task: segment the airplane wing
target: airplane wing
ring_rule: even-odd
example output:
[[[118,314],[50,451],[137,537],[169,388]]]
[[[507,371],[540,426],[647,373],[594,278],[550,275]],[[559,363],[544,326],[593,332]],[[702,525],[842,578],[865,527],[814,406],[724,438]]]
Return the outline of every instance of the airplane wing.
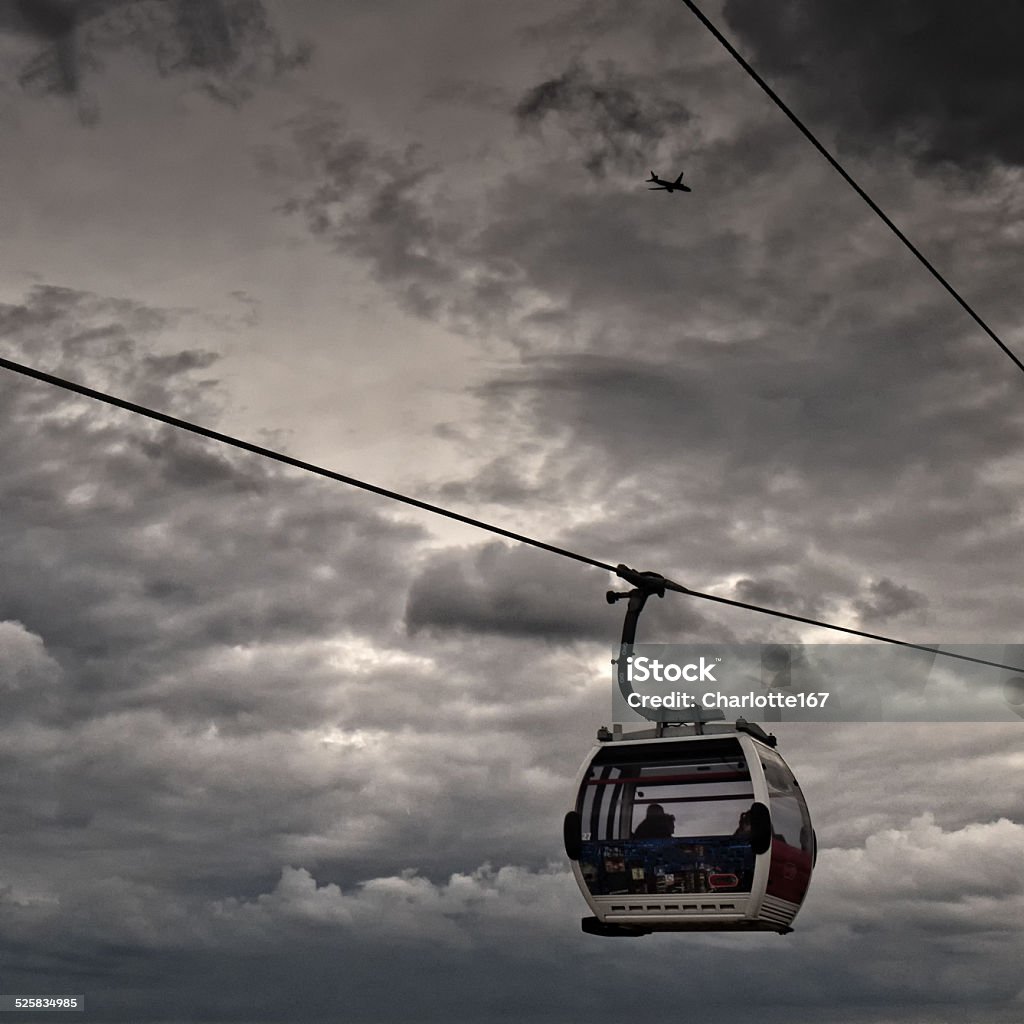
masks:
[[[674,184],[678,186],[682,185],[683,172],[680,172]]]

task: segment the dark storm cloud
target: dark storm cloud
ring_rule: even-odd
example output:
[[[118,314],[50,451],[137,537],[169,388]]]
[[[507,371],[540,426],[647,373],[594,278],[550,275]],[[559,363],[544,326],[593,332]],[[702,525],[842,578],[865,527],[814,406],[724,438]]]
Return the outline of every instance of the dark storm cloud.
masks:
[[[411,584],[405,622],[412,633],[422,629],[442,633],[495,634],[558,642],[592,640],[611,644],[619,629],[623,608],[611,610],[603,599],[599,578],[592,572],[581,579],[579,567],[559,564],[549,553],[492,543],[477,549],[447,552],[432,559]],[[694,607],[669,601],[663,606],[652,606],[646,620],[650,629],[692,634],[709,624]],[[580,583],[589,581],[588,600],[580,601]],[[629,589],[616,581],[612,588]]]
[[[973,353],[955,353],[949,345],[949,369],[924,375],[910,346],[894,345],[886,333],[870,338],[855,330],[841,335],[837,323],[829,362],[810,360],[794,345],[757,344],[731,347],[680,338],[687,360],[584,354],[527,361],[518,373],[507,373],[484,388],[489,415],[528,415],[541,430],[551,433],[569,426],[580,444],[596,446],[616,463],[601,466],[610,475],[642,460],[651,476],[685,472],[703,472],[702,494],[743,494],[757,482],[796,473],[810,486],[827,485],[833,494],[861,492],[882,466],[897,474],[935,468],[961,477],[956,486],[972,485],[980,499],[987,489],[975,476],[987,460],[1010,456],[1024,439],[1024,424],[1010,387],[996,386],[987,404],[962,388],[965,373],[978,373]]]
[[[599,574],[567,562],[562,563],[548,553],[525,547],[492,543],[476,549],[448,551],[431,559],[410,585],[405,624],[412,633],[422,630],[439,634],[491,634],[560,643],[589,640],[602,643],[608,651],[619,636],[625,604],[610,609],[603,596],[607,589],[626,591],[629,587],[617,578],[604,586]],[[644,635],[659,637],[703,635],[710,631],[726,639],[730,634],[692,602],[669,600],[650,603],[644,622]],[[579,550],[582,538],[570,532],[554,540],[572,550]]]
[[[83,72],[101,72],[105,56],[115,51],[135,50],[150,58],[161,76],[192,71],[199,77],[199,87],[215,100],[235,105],[250,97],[255,87],[308,62],[312,50],[306,43],[287,47],[275,29],[261,0],[4,0],[0,5],[0,30],[37,38],[44,46],[19,70],[18,81],[23,88],[36,94],[81,92]]]
[[[920,611],[926,609],[929,603],[926,596],[906,586],[900,585],[887,577],[870,583],[868,598],[854,603],[863,622],[882,621],[913,611]]]
[[[877,626],[885,625],[902,616],[904,628],[908,621],[919,623],[923,617],[908,618],[906,612],[924,612],[930,605],[924,594],[886,578],[872,581],[861,588],[853,575],[844,579],[842,573],[815,571],[813,566],[801,566],[799,577],[789,574],[791,582],[784,583],[777,580],[744,578],[737,580],[733,586],[733,594],[740,601],[813,618],[835,619],[839,602],[850,600],[863,624]],[[797,577],[802,581],[802,586],[795,585]],[[860,597],[859,590],[867,592]],[[820,642],[827,642],[823,635]]]
[[[345,581],[372,572],[383,581],[391,572],[387,546],[417,538],[418,530],[389,524],[359,510],[360,500],[279,471],[266,463],[6,373],[9,395],[0,420],[4,435],[4,557],[6,582],[0,602],[0,617],[16,621],[67,657],[86,652],[65,712],[73,715],[99,699],[110,709],[134,704],[137,677],[147,674],[147,701],[160,659],[172,657],[186,663],[209,645],[289,642],[344,623],[364,629],[400,607],[401,596],[373,602]],[[145,353],[138,342],[174,322],[167,313],[63,289],[37,288],[23,305],[0,307],[4,349],[18,359],[189,419],[213,423],[221,410],[209,353],[189,351],[164,356]],[[234,691],[220,709],[225,718],[258,719],[265,700]],[[172,672],[165,683],[167,698],[181,689]]]
[[[543,499],[543,493],[539,487],[530,482],[524,469],[517,464],[518,460],[510,454],[497,457],[473,476],[472,480],[449,480],[439,488],[439,493],[452,503],[473,499],[490,503],[512,505],[531,500]],[[443,427],[438,429],[443,432]]]
[[[481,196],[465,189],[460,179],[427,162],[416,140],[401,149],[385,147],[348,126],[342,112],[316,110],[291,125],[292,146],[265,147],[260,156],[268,172],[289,177],[292,194],[281,209],[303,217],[309,230],[343,255],[363,260],[406,310],[467,335],[494,335],[527,346],[539,335],[549,345],[561,327],[576,320],[568,305],[585,308],[592,296],[601,296],[600,305],[631,301],[642,291],[652,319],[678,303],[680,282],[671,264],[678,254],[673,246],[648,234],[623,203],[621,174],[594,193],[579,194],[573,178],[554,173],[564,157],[564,147],[554,144],[542,168],[554,174],[541,188],[531,172],[509,174],[499,187]],[[590,128],[582,130],[588,145],[630,147],[631,157],[609,151],[598,162],[647,160],[653,145],[664,139],[659,102],[651,100],[652,114],[615,114],[638,122],[625,137],[607,125],[609,140],[601,141]],[[523,116],[531,121],[555,110],[538,97]],[[700,289],[707,263],[691,270],[687,288]],[[715,242],[725,249],[735,248],[734,233],[727,228]],[[637,259],[608,260],[611,250]],[[650,78],[644,80],[648,96],[655,87]],[[610,87],[618,105],[629,105]],[[475,183],[475,170],[466,179]]]
[[[546,639],[594,639],[608,636],[608,617],[600,608],[581,605],[578,600],[578,572],[562,567],[548,553],[516,550],[502,544],[492,544],[466,553],[450,552],[436,558],[417,576],[410,589],[405,621],[412,633],[422,629],[470,631],[476,633],[495,633]]]
[[[41,77],[48,78],[48,87],[54,91],[70,93],[77,89],[79,72],[77,47],[75,43],[75,32],[80,14],[80,6],[73,0],[11,0],[0,8],[0,28],[28,33],[46,41],[50,51],[24,68],[19,76],[19,82],[25,87]]]
[[[290,126],[295,147],[266,147],[259,156],[268,173],[300,179],[302,188],[281,206],[284,213],[301,215],[311,233],[333,247],[340,255],[364,261],[406,312],[464,333],[502,331],[517,317],[521,289],[528,284],[518,263],[486,244],[479,244],[470,208],[461,204],[437,166],[426,164],[419,143],[411,143],[400,151],[386,148],[349,128],[341,111],[316,110]]]
[[[527,361],[517,373],[507,372],[484,388],[489,426],[530,423],[535,437],[558,438],[558,455],[542,478],[554,494],[611,498],[619,512],[636,509],[639,523],[672,500],[677,533],[670,564],[737,576],[773,579],[804,596],[796,605],[821,611],[833,601],[865,599],[855,560],[877,579],[890,570],[896,544],[905,556],[946,561],[962,548],[991,549],[991,569],[1003,575],[1018,502],[1013,484],[989,470],[1018,449],[1022,439],[1020,408],[1009,382],[984,382],[976,352],[955,347],[955,336],[926,317],[905,333],[928,337],[937,360],[926,368],[915,355],[920,349],[843,323],[838,307],[821,333],[829,339],[829,358],[813,358],[796,343],[787,348],[773,339],[730,346],[680,338],[684,360],[584,354]],[[570,488],[555,471],[571,467],[575,478],[589,475],[588,487]],[[979,514],[989,524],[985,539],[972,536],[971,518]],[[913,574],[899,584],[926,593]],[[962,388],[968,376],[976,381],[975,390]],[[971,494],[971,512],[965,507],[962,495]],[[836,555],[849,552],[845,566]]]
[[[32,961],[52,978],[88,977],[96,999],[119,987],[158,987],[164,971],[146,958],[213,946],[229,958],[267,950],[276,940],[257,914],[256,945],[236,943],[249,909],[216,938],[235,907],[315,869],[326,884],[384,877],[367,892],[390,890],[386,873],[418,869],[443,878],[456,866],[502,863],[512,843],[535,868],[555,854],[555,831],[542,826],[521,837],[521,819],[542,820],[573,767],[564,749],[547,742],[553,707],[587,721],[594,698],[584,656],[535,652],[524,662],[513,645],[479,651],[403,641],[401,615],[417,529],[387,522],[337,491],[9,374],[0,414],[0,552],[0,772],[6,780],[0,798],[5,833],[20,837],[5,846],[4,947],[17,953],[11,976],[30,981]],[[220,409],[215,361],[203,352],[153,353],[147,347],[183,316],[66,289],[41,288],[1,310],[4,353],[192,419],[217,424]],[[320,924],[286,908],[299,949],[309,928],[338,927],[329,907]],[[393,929],[417,941],[402,912],[394,916]],[[409,884],[429,894],[433,884],[424,877]],[[485,881],[478,898],[489,905],[493,886]]]
[[[774,580],[744,578],[737,581],[734,586],[736,597],[743,602],[781,609],[809,617],[817,617],[820,613],[817,597],[812,598],[805,593],[801,593],[783,583]]]
[[[869,615],[878,602],[871,583],[886,577],[921,595],[933,592],[937,569],[971,550],[1007,588],[1018,501],[1015,484],[994,468],[1020,450],[1024,429],[1017,393],[984,343],[896,258],[871,218],[813,162],[794,159],[800,146],[743,109],[736,123],[695,148],[707,171],[703,193],[667,207],[640,189],[634,197],[609,177],[585,193],[550,172],[557,163],[511,169],[487,197],[487,216],[478,227],[474,202],[460,207],[457,176],[441,182],[414,163],[409,167],[339,124],[315,118],[295,136],[313,183],[288,206],[342,253],[363,259],[404,307],[464,333],[504,341],[517,358],[478,389],[479,423],[459,427],[470,473],[442,485],[443,499],[595,509],[587,551],[644,552],[652,567],[680,573],[684,583],[733,595],[739,579],[776,587],[787,608],[840,617],[861,601]],[[991,294],[996,309],[1014,315],[1005,289],[994,288],[1013,268],[1010,251],[973,242],[967,251],[950,243],[945,228],[937,236],[952,265]],[[592,107],[595,78],[576,71],[532,89],[522,111],[527,118]],[[981,230],[946,199],[926,192],[924,200],[906,199],[921,230],[936,230],[931,202],[944,202],[943,217]],[[630,95],[656,96],[665,67],[656,64],[630,84]],[[1011,628],[1015,613],[1003,605],[997,628]],[[987,525],[983,537],[970,532],[980,518]],[[476,463],[475,448],[494,454]]]
[[[520,127],[536,127],[550,119],[559,121],[584,150],[583,167],[598,179],[611,170],[634,173],[668,135],[679,132],[690,118],[688,108],[672,97],[672,89],[652,93],[649,78],[628,76],[608,62],[596,74],[581,63],[575,63],[561,74],[531,88],[515,106],[514,115]]]
[[[559,834],[580,760],[610,711],[609,655],[624,609],[604,604],[605,574],[502,545],[438,552],[419,530],[387,520],[378,503],[7,377],[0,416],[0,817],[4,839],[0,916],[4,991],[85,991],[95,1019],[617,1021],[640,1013],[732,1024],[753,1007],[764,1024],[1018,1022],[1020,981],[1021,726],[877,729],[773,726],[808,795],[822,848],[810,897],[793,936],[654,936],[621,946],[579,934],[586,908],[566,870]],[[488,340],[480,419],[453,427],[458,479],[434,485],[449,496],[503,506],[512,526],[548,519],[552,541],[603,559],[676,574],[682,582],[817,610],[892,610],[926,592],[947,622],[1019,629],[1019,500],[1013,479],[1021,406],[918,287],[897,279],[860,222],[769,132],[751,137],[742,118],[709,143],[704,202],[682,207],[615,179],[561,180],[564,146],[502,162],[499,180],[441,172],[414,148],[313,125],[300,146],[316,173],[293,207],[319,239],[356,258],[406,310]],[[231,432],[217,360],[175,342],[192,333],[187,315],[62,289],[41,289],[0,311],[4,352]],[[767,628],[677,594],[650,602],[640,629],[650,639]],[[998,266],[985,246],[986,212],[962,264],[997,297],[1017,259],[1010,232]],[[213,21],[193,75],[209,75],[235,52]],[[545,118],[543,145],[569,123],[561,112]],[[485,182],[486,209],[458,190]]]
[[[543,997],[540,1019],[558,1019],[586,1008],[588,1020],[613,1020],[635,1003],[635,989],[643,990],[645,1010],[655,1015],[678,1009],[679,992],[658,982],[678,963],[681,942],[686,942],[689,1000],[700,1000],[702,1020],[735,1020],[735,1009],[722,999],[723,985],[741,1002],[755,1001],[770,985],[774,1000],[759,1014],[768,1021],[901,1020],[899,1010],[873,1016],[870,1007],[885,999],[928,1009],[929,1020],[1005,1020],[1018,989],[1014,919],[1021,901],[1020,876],[1013,868],[1022,826],[1005,820],[950,830],[924,814],[901,827],[872,834],[860,850],[824,851],[819,886],[783,951],[774,937],[727,936],[697,943],[670,936],[623,948],[597,943],[577,931],[582,905],[565,870],[483,866],[432,882],[413,870],[366,879],[361,885],[333,884],[302,868],[287,867],[262,891],[246,896],[172,903],[161,889],[110,878],[68,904],[65,935],[48,951],[50,956],[100,935],[116,956],[133,949],[151,965],[169,957],[177,975],[187,965],[194,995],[214,988],[247,994],[225,1014],[238,1017],[257,1004],[267,1019],[326,1019],[341,1001],[352,1019],[397,1015],[413,1001],[460,1021],[507,1019],[510,1008],[535,1018],[538,993]],[[140,1017],[120,976],[110,974],[94,989],[94,1009]],[[5,908],[19,929],[18,946],[31,948],[45,931],[45,909],[13,905]],[[268,965],[241,987],[237,960]],[[385,958],[397,985],[380,986],[381,960]],[[509,976],[528,976],[528,987],[510,983]],[[975,865],[964,891],[963,864]],[[633,981],[623,993],[621,971]],[[844,1006],[838,1019],[829,1007]]]
[[[781,95],[813,128],[815,119],[829,118],[837,125],[840,141],[876,155],[903,145],[927,163],[947,161],[969,168],[995,161],[1018,165],[1024,162],[1024,140],[1018,127],[1024,117],[1024,73],[1019,56],[1024,14],[1018,5],[989,0],[972,6],[967,17],[962,6],[949,1],[914,0],[897,4],[877,0],[867,3],[845,0],[824,5],[808,0],[751,4],[729,0],[723,9],[730,28],[739,34],[740,48],[769,80],[778,80]]]
[[[451,250],[451,229],[431,207],[437,192],[436,170],[423,165],[416,145],[410,145],[403,153],[389,153],[347,128],[341,113],[316,112],[291,126],[299,157],[313,181],[307,193],[290,198],[281,208],[287,213],[303,215],[311,232],[334,246],[340,253],[355,255],[369,262],[378,277],[395,290],[402,305],[418,316],[434,319],[447,305],[440,295],[458,282],[457,262]],[[276,172],[279,162],[289,158],[269,148],[262,155],[265,167]]]
[[[871,247],[842,250],[832,262],[821,258],[839,220],[856,236],[864,214],[804,190],[772,191],[772,169],[754,168],[762,195],[754,219],[742,226],[701,205],[679,208],[685,233],[630,205],[618,192],[584,196],[510,177],[491,198],[489,222],[478,232],[451,201],[438,202],[426,169],[397,163],[339,125],[314,119],[295,135],[321,184],[289,205],[340,252],[363,258],[407,309],[470,333],[500,335],[516,344],[522,361],[479,388],[482,435],[504,438],[503,452],[462,479],[443,485],[444,501],[613,504],[638,534],[612,540],[595,528],[600,550],[624,550],[650,532],[651,514],[673,500],[675,537],[665,528],[663,549],[645,547],[664,566],[681,566],[687,575],[765,579],[803,597],[787,608],[821,613],[864,598],[864,588],[888,572],[894,543],[908,542],[921,558],[951,556],[975,515],[986,517],[992,549],[1008,551],[1016,502],[1011,487],[985,468],[1015,452],[1024,438],[1024,425],[1013,387],[996,373],[976,339],[964,340],[965,328],[921,296],[907,305]],[[913,572],[899,584],[924,592]],[[850,551],[850,564],[836,562],[835,551]],[[487,296],[478,282],[493,267]],[[728,151],[713,158],[727,172]],[[463,426],[469,458],[475,445]],[[971,509],[958,496],[971,493]]]
[[[249,98],[257,85],[308,63],[313,49],[307,42],[289,48],[281,41],[261,0],[177,0],[175,34],[159,52],[161,74],[193,69],[209,73],[203,82],[203,90],[215,100],[235,105]]]

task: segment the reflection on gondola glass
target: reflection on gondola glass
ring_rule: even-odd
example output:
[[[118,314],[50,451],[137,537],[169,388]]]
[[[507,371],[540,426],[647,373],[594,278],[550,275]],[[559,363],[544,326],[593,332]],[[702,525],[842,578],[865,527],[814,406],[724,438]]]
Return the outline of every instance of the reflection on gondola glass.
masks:
[[[592,894],[750,892],[755,862],[745,817],[755,796],[750,773],[740,742],[732,738],[711,738],[671,751],[662,744],[604,748],[593,761],[581,787],[577,804],[581,820],[580,872]]]
[[[809,883],[813,858],[813,836],[808,810],[799,786],[785,762],[773,751],[764,749],[759,752],[770,797],[773,836],[771,866],[766,890],[768,894],[798,904],[802,901]]]
[[[808,811],[800,789],[788,768],[779,756],[772,751],[762,750],[760,754],[771,803],[774,838],[807,854],[812,854],[811,824]]]

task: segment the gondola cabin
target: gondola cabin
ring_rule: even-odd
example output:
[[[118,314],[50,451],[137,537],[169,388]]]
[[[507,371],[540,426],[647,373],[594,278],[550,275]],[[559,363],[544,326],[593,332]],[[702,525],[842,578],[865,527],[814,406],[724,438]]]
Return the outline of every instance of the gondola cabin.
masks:
[[[815,839],[804,797],[790,768],[774,748],[774,737],[741,720],[727,731],[614,739],[610,734],[591,751],[578,776],[576,806],[565,818],[565,844],[577,882],[594,916],[583,920],[583,931],[603,935],[638,935],[656,931],[743,930],[788,932],[806,894],[815,858]]]

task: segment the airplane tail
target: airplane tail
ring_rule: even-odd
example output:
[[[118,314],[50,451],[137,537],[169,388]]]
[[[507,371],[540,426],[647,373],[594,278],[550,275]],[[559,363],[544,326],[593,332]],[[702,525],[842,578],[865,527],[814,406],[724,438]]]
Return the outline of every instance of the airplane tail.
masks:
[[[651,177],[647,180],[652,181],[656,181],[657,177],[656,173],[652,170],[651,173]]]

